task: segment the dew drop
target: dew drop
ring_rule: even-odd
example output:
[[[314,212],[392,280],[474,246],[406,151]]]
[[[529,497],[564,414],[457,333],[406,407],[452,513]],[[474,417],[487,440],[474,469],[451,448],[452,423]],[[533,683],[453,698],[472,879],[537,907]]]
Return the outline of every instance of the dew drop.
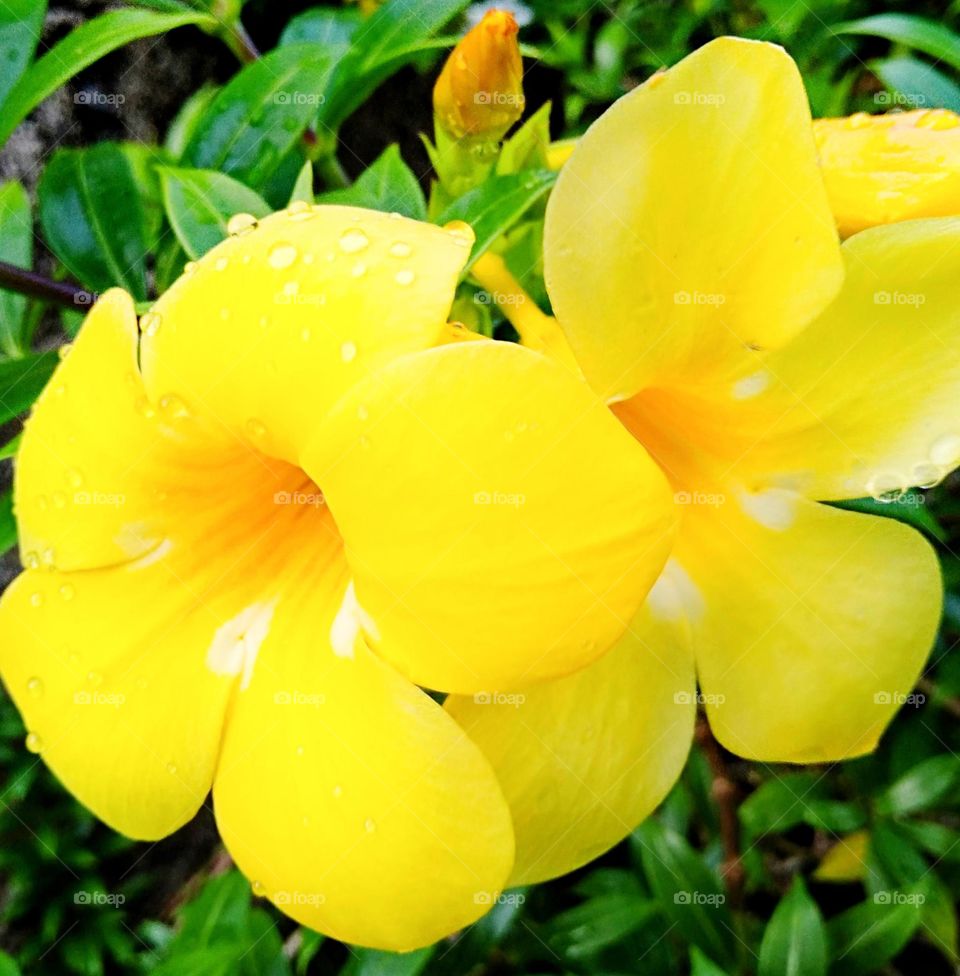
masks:
[[[469,246],[473,243],[474,235],[472,229],[469,224],[463,221],[456,220],[445,225],[444,228],[450,235],[456,244],[465,247]]]
[[[258,897],[264,897],[267,889],[263,883],[258,880],[254,880],[251,885],[253,893]]]
[[[142,334],[148,337],[152,337],[156,335],[162,324],[162,317],[159,313],[153,312],[148,312],[140,318],[140,329]]]
[[[189,261],[184,265],[183,272],[184,275],[190,275],[194,273],[197,267],[197,263],[194,261]]]
[[[71,600],[75,594],[75,590],[72,584],[68,583],[63,583],[59,589],[59,596],[65,601]]]
[[[83,486],[84,482],[83,474],[77,469],[68,469],[66,476],[68,484],[72,487],[77,489]]]
[[[177,767],[175,763],[171,762],[167,762],[166,769],[169,775],[176,775],[177,771]]]
[[[34,676],[29,679],[26,686],[28,692],[32,697],[37,698],[41,697],[43,694],[44,688],[42,680],[38,677]]]
[[[25,741],[25,745],[28,751],[34,754],[39,754],[43,748],[43,743],[39,735],[34,732],[29,732],[26,737]]]
[[[376,822],[371,818],[367,818],[364,823],[364,828],[367,833],[374,833],[377,828]]]
[[[415,279],[415,275],[413,271],[409,269],[404,269],[397,272],[395,278],[396,283],[402,286],[409,286]]]
[[[302,757],[305,753],[305,747],[301,744],[296,747],[295,753],[298,757]]]
[[[148,688],[149,684],[148,680],[144,677],[139,677],[136,681],[137,688],[141,690],[145,690]]]
[[[46,496],[41,494],[42,495],[37,496],[36,501],[37,507],[42,511],[46,511],[49,506],[49,502]]]
[[[54,567],[55,563],[55,551],[51,548],[46,548],[41,553],[41,560],[42,564],[48,567]]]
[[[267,259],[270,266],[275,269],[284,269],[292,265],[298,257],[298,251],[291,243],[281,242],[272,246],[269,250]]]
[[[362,277],[367,272],[367,265],[363,262],[359,262],[353,266],[351,272],[352,276],[356,278]]]
[[[411,245],[404,241],[396,241],[391,246],[389,250],[390,254],[396,257],[401,258],[409,257],[412,253],[413,250]]]
[[[369,411],[366,406],[361,404],[357,409],[357,415],[358,419],[362,421],[366,421],[369,417]]]
[[[103,678],[99,672],[91,670],[87,675],[87,682],[95,687],[102,684]]]
[[[332,794],[335,799],[340,799],[343,794],[343,789],[341,785],[338,784],[333,787]]]
[[[251,418],[246,421],[245,427],[248,435],[256,439],[262,439],[267,434],[267,429],[263,422],[255,418]]]
[[[174,394],[168,394],[160,398],[159,406],[162,413],[170,420],[180,420],[189,417],[189,409],[182,399]]]
[[[300,221],[311,219],[315,214],[315,212],[310,204],[306,201],[297,200],[291,203],[287,211],[288,216],[293,220]]]
[[[366,234],[361,230],[357,228],[352,228],[345,231],[340,237],[339,244],[340,249],[345,253],[356,253],[366,248],[369,244],[369,240]]]
[[[340,352],[342,361],[349,363],[353,361],[357,355],[357,348],[355,343],[349,341],[342,344]]]
[[[948,434],[937,439],[930,448],[930,458],[935,464],[953,467],[960,459],[960,435]]]
[[[39,555],[34,551],[27,551],[24,555],[23,561],[25,569],[37,569],[40,565]]]
[[[42,592],[36,591],[30,595],[29,600],[30,605],[36,608],[42,606],[44,602],[44,598]]]
[[[308,327],[306,327],[301,330],[301,339],[305,342],[309,342],[312,337],[312,330]]]
[[[227,267],[229,263],[227,258],[221,257],[215,261],[213,266],[215,271],[224,271]]]
[[[252,214],[242,212],[234,215],[229,219],[226,226],[227,232],[230,236],[235,236],[252,231],[257,227],[258,221]]]
[[[66,495],[61,491],[54,491],[51,497],[55,508],[62,509],[66,507],[67,501]]]
[[[72,343],[65,343],[59,347],[57,351],[58,359],[62,361],[67,358],[72,348]]]
[[[938,484],[944,477],[944,473],[941,467],[937,465],[928,463],[926,464],[918,464],[913,471],[913,483],[920,488],[931,488]]]

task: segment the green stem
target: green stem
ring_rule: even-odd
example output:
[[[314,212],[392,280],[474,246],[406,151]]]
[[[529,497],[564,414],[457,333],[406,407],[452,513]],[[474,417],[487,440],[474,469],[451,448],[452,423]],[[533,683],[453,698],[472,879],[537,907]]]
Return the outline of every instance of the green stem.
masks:
[[[67,282],[57,282],[35,272],[15,266],[0,260],[0,287],[38,299],[71,308],[76,311],[88,310],[95,301],[97,296],[77,285]]]

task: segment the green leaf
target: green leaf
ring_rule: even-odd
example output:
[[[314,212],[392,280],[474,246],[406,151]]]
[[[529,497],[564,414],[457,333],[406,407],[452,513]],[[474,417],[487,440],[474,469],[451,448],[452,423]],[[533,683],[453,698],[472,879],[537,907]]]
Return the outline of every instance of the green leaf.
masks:
[[[863,498],[829,503],[832,506],[851,511],[891,518],[913,526],[925,532],[933,538],[943,543],[947,543],[947,534],[934,515],[926,506],[926,498],[919,489],[905,494],[903,498],[885,501],[873,498]]]
[[[26,412],[32,405],[48,381],[56,366],[59,358],[56,349],[12,359],[0,360],[0,423],[4,423]]]
[[[651,818],[631,835],[631,844],[638,850],[644,870],[662,911],[690,943],[699,947],[714,961],[730,968],[736,967],[736,952],[733,921],[718,879],[683,837],[664,827]]]
[[[960,758],[951,754],[941,754],[922,761],[890,785],[877,801],[877,810],[888,815],[901,816],[930,808],[937,803],[960,783]]]
[[[6,0],[0,7],[0,64],[4,65],[0,76],[0,107],[15,83],[21,76],[33,57],[42,28],[47,8],[47,0]]]
[[[550,119],[551,105],[548,101],[538,109],[502,146],[495,170],[499,174],[517,173],[526,169],[544,169],[547,165],[547,150],[550,143]]]
[[[4,260],[18,267],[28,269],[32,268],[33,248],[33,225],[29,199],[23,187],[18,182],[10,182],[0,187],[0,254]],[[0,288],[0,351],[9,356],[22,355],[29,342],[29,338],[26,334],[26,297],[11,291]]]
[[[0,447],[0,460],[6,460],[15,456],[19,448],[23,433],[19,433]]]
[[[216,96],[197,124],[184,150],[182,161],[189,167],[220,170],[256,189],[261,189],[311,123],[324,99],[332,68],[329,53],[313,44],[299,44],[275,50],[241,70]]]
[[[36,106],[73,76],[105,55],[134,40],[167,32],[177,27],[192,24],[216,28],[217,22],[208,14],[197,11],[165,13],[134,9],[122,9],[105,13],[79,26],[36,61],[19,79],[0,108],[0,146],[4,143],[16,127]]]
[[[221,173],[209,170],[163,167],[159,169],[166,211],[176,236],[191,259],[196,260],[227,237],[227,224],[230,217],[238,213],[249,213],[258,219],[270,213],[271,208],[257,193],[241,183]]]
[[[382,5],[352,33],[350,48],[339,60],[328,90],[328,97],[320,109],[317,123],[336,133],[345,120],[384,80],[410,60],[429,42],[433,35],[466,7],[468,0],[391,0]]]
[[[691,947],[690,953],[691,969],[690,976],[727,976],[726,971],[717,966],[712,960],[695,947]]]
[[[563,957],[575,961],[594,955],[609,946],[616,944],[641,927],[650,915],[657,911],[657,902],[632,893],[609,893],[592,898],[576,907],[560,913],[548,924],[546,937],[550,946]]]
[[[387,148],[369,168],[365,170],[353,185],[347,189],[334,191],[321,195],[320,202],[355,206],[387,212],[397,212],[419,220],[426,220],[426,203],[418,181],[400,155],[399,147],[394,144]]]
[[[0,493],[0,555],[4,554],[17,544],[17,527],[13,512],[12,489],[6,489]],[[3,955],[0,955],[0,976],[8,972],[17,972],[17,970],[10,970]]]
[[[350,961],[341,972],[340,976],[420,976],[436,951],[436,946],[429,946],[422,949],[407,953],[398,953],[362,948],[357,948],[352,951]]]
[[[306,11],[292,18],[282,32],[279,43],[282,46],[307,42],[322,45],[329,49],[348,49],[357,30],[364,20],[363,14],[357,8],[335,9],[324,7],[317,7]]]
[[[824,923],[816,904],[810,897],[802,881],[798,876],[787,894],[776,907],[764,933],[760,950],[758,976],[825,976],[827,969],[827,938]]]
[[[738,811],[746,837],[751,840],[767,833],[783,832],[804,821],[806,803],[816,797],[817,778],[812,774],[804,772],[777,775],[763,783],[743,801]]]
[[[945,62],[955,69],[960,71],[960,37],[944,25],[918,16],[901,13],[885,13],[841,24],[833,29],[836,33],[865,35],[879,37],[924,53],[937,60]]]
[[[204,85],[196,91],[185,101],[168,127],[164,147],[173,159],[180,160],[189,141],[203,116],[221,88],[214,85]]]
[[[314,178],[313,165],[310,161],[306,161],[302,166],[296,180],[289,199],[289,203],[301,201],[313,204],[315,199],[313,188]]]
[[[921,906],[921,927],[928,940],[951,962],[956,964],[958,960],[958,922],[952,895],[950,890],[936,875],[931,873],[924,878],[920,886],[925,898]]]
[[[38,187],[40,221],[48,244],[73,277],[96,293],[114,286],[122,286],[140,301],[146,300],[146,259],[150,246],[147,205],[142,197],[134,160],[122,144],[105,142],[83,149],[67,149],[56,152],[45,169]]]
[[[869,67],[888,89],[900,94],[907,104],[926,107],[943,107],[960,113],[960,87],[944,74],[925,62],[907,57],[870,62]]]
[[[873,901],[861,903],[833,918],[826,924],[831,948],[831,964],[830,973],[834,976],[872,976],[899,953],[910,940],[921,924],[919,906],[915,901],[893,904],[883,898],[891,893],[878,893]]]
[[[476,238],[465,272],[501,236],[515,225],[533,204],[546,195],[556,181],[557,173],[549,171],[529,171],[525,173],[495,176],[453,201],[435,221],[442,225],[454,220],[461,220],[472,225]]]

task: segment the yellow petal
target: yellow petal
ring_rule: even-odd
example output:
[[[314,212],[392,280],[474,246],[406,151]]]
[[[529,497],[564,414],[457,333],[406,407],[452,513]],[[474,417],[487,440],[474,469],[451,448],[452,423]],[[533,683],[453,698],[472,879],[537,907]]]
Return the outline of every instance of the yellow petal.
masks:
[[[300,449],[317,420],[350,385],[398,355],[434,346],[443,334],[459,272],[468,257],[471,236],[460,229],[454,233],[398,216],[346,207],[295,205],[291,210],[267,217],[254,229],[228,239],[209,252],[162,297],[142,323],[144,337],[141,358],[147,390],[154,401],[172,395],[202,417],[211,429],[221,429],[271,455],[297,464]]]
[[[715,507],[691,506],[682,526],[675,558],[691,579],[688,598],[699,679],[713,733],[728,749],[747,758],[765,761],[818,762],[848,758],[869,752],[915,682],[932,645],[941,610],[941,582],[937,558],[922,536],[894,520],[852,513],[811,502],[785,491],[773,490],[757,494],[732,494]]]
[[[348,391],[304,454],[304,467],[324,490],[346,545],[369,635],[378,650],[418,685],[463,693],[516,687],[573,671],[595,659],[618,639],[662,567],[672,539],[673,511],[664,476],[581,381],[553,361],[514,344],[477,342],[448,345],[401,360]]]
[[[837,237],[817,163],[806,97],[797,68],[783,49],[764,43],[721,37],[619,100],[587,132],[562,170],[547,209],[545,265],[548,288],[556,314],[588,379],[602,395],[620,400],[653,383],[687,381],[719,371],[749,348],[778,348],[795,335],[834,297],[843,276]]]
[[[829,199],[841,234],[847,236],[871,226],[916,218],[955,215],[960,213],[960,117],[944,108],[870,116],[862,112],[846,118],[821,119],[814,122],[814,129]]]
[[[815,879],[822,882],[845,883],[863,880],[867,873],[867,854],[870,837],[868,830],[861,830],[848,835],[840,839],[827,851],[813,875]]]
[[[573,675],[514,694],[449,696],[444,705],[490,760],[511,808],[518,849],[510,886],[546,880],[577,868],[619,842],[659,804],[682,771],[692,736],[695,711],[693,667],[688,634],[675,616],[676,597],[669,579],[663,576],[622,640],[599,661]]]
[[[400,951],[426,945],[472,922],[490,907],[503,887],[512,864],[513,840],[509,812],[492,771],[478,749],[436,703],[369,652],[358,635],[341,559],[320,581],[314,577],[288,609],[279,609],[248,686],[237,692],[214,785],[215,810],[220,831],[234,859],[260,893],[299,922],[347,942]]]
[[[843,245],[849,272],[839,298],[790,346],[756,362],[750,370],[730,380],[726,388],[705,389],[700,396],[674,394],[653,406],[654,396],[641,393],[629,407],[636,422],[637,403],[647,400],[643,422],[632,427],[654,455],[673,468],[698,468],[711,476],[738,480],[754,488],[774,486],[797,490],[814,499],[842,499],[882,495],[912,486],[934,484],[960,463],[960,420],[956,407],[960,393],[960,363],[954,353],[960,338],[956,283],[960,270],[960,218],[942,218],[877,227],[852,237]]]

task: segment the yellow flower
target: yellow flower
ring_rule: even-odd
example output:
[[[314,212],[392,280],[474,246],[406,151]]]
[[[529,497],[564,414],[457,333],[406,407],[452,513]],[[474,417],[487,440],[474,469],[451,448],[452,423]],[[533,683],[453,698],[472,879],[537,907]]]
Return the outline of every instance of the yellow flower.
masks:
[[[814,130],[829,198],[841,235],[846,236],[875,225],[916,218],[960,215],[960,117],[944,108],[872,116],[862,113],[845,118],[825,119],[814,121]]]
[[[138,324],[129,295],[113,290],[99,300],[29,419],[15,470],[15,501],[25,569],[0,602],[0,671],[29,728],[28,744],[78,798],[115,829],[138,839],[161,838],[191,819],[212,788],[216,818],[226,845],[256,889],[297,920],[347,941],[398,950],[430,943],[484,913],[511,876],[515,836],[509,808],[488,760],[445,710],[417,685],[499,702],[516,699],[517,689],[583,668],[617,640],[668,556],[674,520],[670,489],[656,466],[580,379],[535,351],[493,341],[455,342],[446,318],[473,236],[461,225],[442,228],[364,210],[297,204],[224,241],[186,272]],[[528,787],[531,808],[541,803],[539,778]]]
[[[932,484],[960,461],[960,301],[960,218],[897,223],[865,231],[840,244],[820,171],[805,92],[795,65],[780,47],[727,37],[714,41],[618,101],[583,137],[561,172],[547,208],[544,267],[554,311],[584,376],[669,476],[681,514],[677,547],[626,638],[599,662],[564,679],[529,689],[523,709],[482,708],[460,695],[445,703],[489,757],[511,807],[518,839],[514,880],[535,881],[572,869],[618,841],[661,800],[683,766],[698,699],[723,745],[748,759],[804,763],[836,760],[868,753],[910,691],[934,640],[942,604],[938,558],[921,535],[899,522],[819,504]],[[515,314],[526,306],[513,294],[504,306],[526,341],[550,354],[542,317]],[[538,805],[530,803],[531,782],[546,767],[553,781]],[[482,260],[476,273],[506,292],[497,265]]]
[[[434,107],[437,124],[454,138],[479,137],[494,142],[500,139],[521,116],[524,108],[522,61],[517,41],[518,25],[509,11],[489,10],[477,25],[464,36],[451,53],[444,66],[434,88]]]

